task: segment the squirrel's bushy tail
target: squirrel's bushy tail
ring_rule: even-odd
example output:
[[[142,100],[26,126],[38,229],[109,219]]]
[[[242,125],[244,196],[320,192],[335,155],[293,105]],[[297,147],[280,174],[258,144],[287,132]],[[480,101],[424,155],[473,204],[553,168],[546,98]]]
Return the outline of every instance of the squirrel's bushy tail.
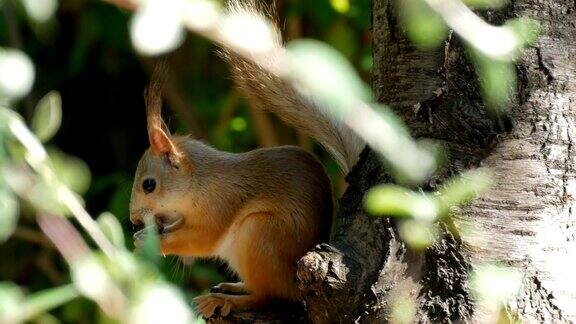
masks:
[[[225,51],[224,56],[230,64],[233,78],[238,88],[248,100],[250,104],[257,108],[275,113],[280,119],[317,140],[337,161],[346,173],[354,166],[365,143],[345,125],[336,121],[325,114],[314,102],[293,89],[291,85],[274,75],[264,70],[257,65]],[[246,13],[262,17],[266,16],[265,11],[257,6],[253,1],[229,0],[228,5],[231,12]],[[277,39],[276,46],[283,47],[280,33],[276,28]],[[274,61],[275,57],[269,57],[268,60]]]

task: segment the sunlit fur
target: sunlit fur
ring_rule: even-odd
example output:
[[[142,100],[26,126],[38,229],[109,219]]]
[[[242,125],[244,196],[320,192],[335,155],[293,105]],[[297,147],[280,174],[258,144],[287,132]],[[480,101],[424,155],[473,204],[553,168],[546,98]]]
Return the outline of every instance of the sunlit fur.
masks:
[[[294,89],[290,83],[265,70],[257,64],[224,49],[222,51],[223,56],[229,64],[233,79],[237,88],[248,100],[253,107],[272,112],[285,122],[317,140],[332,156],[346,174],[355,164],[366,143],[341,121],[329,115],[337,112],[337,110],[330,111],[324,107],[320,107],[314,98],[305,95]],[[260,4],[265,1],[243,0],[227,0],[229,11],[235,14],[252,16],[257,22],[267,16],[275,21],[274,13],[267,10]],[[277,55],[278,51],[270,51],[268,55],[259,57],[260,60],[267,60],[269,65],[281,65],[283,61]],[[283,47],[281,34],[277,26],[271,23],[270,27],[274,33],[274,47],[279,48]]]
[[[250,295],[231,297],[219,303],[222,294],[212,294],[212,299],[199,301],[205,304],[227,305],[232,309],[242,309],[261,305],[274,298],[297,300],[301,298],[295,279],[297,261],[316,244],[327,239],[332,217],[333,202],[330,182],[322,166],[313,155],[299,148],[290,146],[260,149],[240,154],[235,154],[219,151],[189,137],[176,137],[170,139],[183,157],[177,169],[171,165],[164,155],[154,155],[151,150],[147,150],[138,164],[130,206],[132,222],[140,222],[146,213],[167,215],[171,218],[184,217],[185,222],[179,229],[162,237],[160,242],[162,253],[186,256],[204,257],[215,256],[223,259],[238,273]],[[140,185],[146,177],[156,178],[157,186],[153,193],[145,194]]]

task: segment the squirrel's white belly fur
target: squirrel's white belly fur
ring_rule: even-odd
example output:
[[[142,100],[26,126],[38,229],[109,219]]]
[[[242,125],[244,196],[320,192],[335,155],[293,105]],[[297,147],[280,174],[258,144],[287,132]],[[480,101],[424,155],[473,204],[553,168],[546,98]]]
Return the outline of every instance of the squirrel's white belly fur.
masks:
[[[239,229],[237,225],[233,224],[226,232],[220,240],[214,251],[214,255],[218,257],[227,262],[229,267],[236,272],[238,271],[238,258],[237,254],[235,250],[235,243],[236,235]]]

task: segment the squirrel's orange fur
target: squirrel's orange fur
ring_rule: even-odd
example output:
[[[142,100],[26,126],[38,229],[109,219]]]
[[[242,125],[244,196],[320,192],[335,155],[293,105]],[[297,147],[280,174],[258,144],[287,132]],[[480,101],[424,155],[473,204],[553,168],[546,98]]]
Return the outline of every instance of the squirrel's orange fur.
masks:
[[[154,215],[160,228],[181,221],[177,227],[160,236],[161,251],[165,254],[202,257],[214,256],[222,258],[237,272],[244,284],[245,295],[211,294],[198,298],[199,310],[204,316],[210,317],[217,307],[222,307],[221,314],[226,315],[229,310],[257,307],[275,298],[297,300],[301,298],[295,279],[297,261],[317,243],[327,238],[332,216],[332,195],[330,182],[321,165],[314,156],[299,148],[289,146],[260,149],[240,154],[233,154],[219,151],[188,137],[171,137],[159,128],[152,128],[158,135],[151,134],[151,138],[157,137],[166,143],[151,142],[151,149],[145,153],[138,166],[131,201],[131,221],[141,223],[146,214]],[[155,179],[157,188],[147,194],[140,185],[145,179]],[[227,286],[223,284],[222,289],[226,291]]]
[[[224,283],[216,286],[223,293],[213,293],[197,298],[198,310],[206,317],[211,317],[219,307],[221,315],[227,315],[230,311],[258,307],[274,299],[300,300],[302,296],[296,284],[296,268],[298,260],[316,244],[328,238],[332,216],[333,202],[330,182],[322,166],[314,156],[299,148],[288,146],[258,149],[247,153],[235,154],[219,151],[189,137],[170,135],[160,116],[161,106],[160,82],[152,82],[147,92],[148,132],[151,148],[145,152],[138,165],[130,205],[130,217],[133,223],[142,223],[146,215],[153,215],[160,229],[161,253],[185,256],[208,257],[214,256],[225,260],[241,279],[242,283]],[[364,143],[344,126],[326,117],[309,98],[304,98],[281,80],[245,60],[225,53],[231,66],[236,84],[256,107],[272,111],[285,121],[306,132],[325,146],[341,164],[345,172],[354,164]],[[251,1],[229,0],[230,11],[262,16]],[[281,42],[278,32],[278,47]]]

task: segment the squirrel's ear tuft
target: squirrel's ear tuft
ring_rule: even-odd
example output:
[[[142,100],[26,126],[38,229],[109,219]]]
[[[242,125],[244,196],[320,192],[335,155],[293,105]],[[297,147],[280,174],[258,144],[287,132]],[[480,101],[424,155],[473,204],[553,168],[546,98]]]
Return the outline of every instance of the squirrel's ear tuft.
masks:
[[[162,107],[162,94],[163,80],[165,76],[165,64],[163,63],[157,65],[153,72],[150,83],[144,92],[148,129],[150,138],[152,138],[151,131],[156,128],[169,135],[169,133],[162,119],[161,113]]]
[[[149,140],[153,155],[166,155],[173,166],[178,166],[181,160],[182,155],[173,142],[167,127],[161,117],[162,99],[162,86],[166,71],[165,62],[161,62],[154,70],[150,84],[145,91],[145,98],[147,118]]]

